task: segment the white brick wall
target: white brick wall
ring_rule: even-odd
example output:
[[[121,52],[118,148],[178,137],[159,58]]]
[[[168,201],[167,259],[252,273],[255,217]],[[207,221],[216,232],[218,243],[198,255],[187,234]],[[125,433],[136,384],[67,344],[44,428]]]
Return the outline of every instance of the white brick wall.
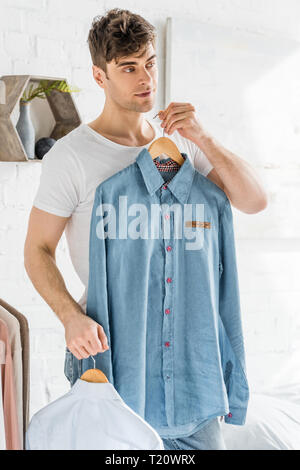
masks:
[[[93,80],[89,53],[86,41],[92,18],[115,6],[128,9],[141,14],[156,26],[159,38],[157,48],[160,69],[159,86],[155,110],[163,107],[165,22],[167,15],[197,19],[201,22],[227,26],[245,31],[299,40],[300,34],[298,22],[300,7],[298,0],[219,0],[182,2],[178,0],[155,1],[150,4],[144,0],[119,2],[88,0],[82,2],[78,0],[2,0],[0,7],[0,74],[34,74],[66,77],[69,83],[84,89],[73,95],[84,123],[92,120],[101,112],[104,95]],[[276,168],[261,167],[259,171],[269,190],[270,198],[269,207],[262,213],[250,216],[234,210],[244,328],[250,384],[256,386],[276,382],[279,369],[289,371],[288,381],[292,372],[297,381],[296,368],[288,368],[285,361],[291,357],[290,364],[296,364],[296,356],[300,350],[300,327],[298,308],[300,303],[299,278],[300,253],[298,212],[300,171],[299,164],[289,167],[289,154],[293,154],[294,146],[282,135],[283,156],[281,148],[273,151]],[[29,320],[31,336],[31,414],[69,389],[69,385],[63,374],[64,348],[64,331],[62,325],[33,287],[23,267],[23,250],[29,214],[40,176],[40,162],[0,163],[0,296],[24,313]],[[78,300],[81,296],[82,286],[71,265],[64,234],[58,245],[57,261],[71,294]],[[295,129],[300,129],[294,112],[291,116]],[[249,134],[249,139],[253,139],[253,133]],[[233,121],[229,127],[235,128]],[[261,229],[257,232],[256,223]]]

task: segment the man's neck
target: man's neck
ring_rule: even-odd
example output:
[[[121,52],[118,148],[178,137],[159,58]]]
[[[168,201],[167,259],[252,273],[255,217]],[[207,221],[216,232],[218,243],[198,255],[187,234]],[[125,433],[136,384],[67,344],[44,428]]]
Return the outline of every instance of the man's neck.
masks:
[[[110,125],[104,122],[100,115],[97,119],[86,124],[91,128],[98,133],[108,139],[118,144],[123,145],[137,147],[146,145],[152,141],[155,137],[155,131],[145,118],[142,124],[142,129],[137,133],[139,134],[135,136],[129,135],[131,136],[120,136],[117,130],[113,131]]]

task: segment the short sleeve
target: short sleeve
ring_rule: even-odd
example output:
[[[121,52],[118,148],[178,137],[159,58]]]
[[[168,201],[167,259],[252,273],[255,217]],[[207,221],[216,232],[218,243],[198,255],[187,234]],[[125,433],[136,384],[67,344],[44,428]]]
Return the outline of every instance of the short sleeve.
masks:
[[[42,167],[39,186],[32,205],[38,208],[59,216],[68,217],[72,214],[79,203],[82,197],[84,189],[84,175],[77,157],[75,153],[63,142],[57,141],[45,155],[42,161]]]
[[[104,221],[103,212],[106,212],[102,198],[101,185],[96,188],[90,224],[89,251],[89,272],[87,296],[86,311],[87,315],[102,326],[107,338],[109,349],[102,353],[96,356],[96,367],[103,371],[110,383],[114,386],[113,365],[111,346],[111,325],[109,312],[108,295],[107,287],[108,283],[107,278],[107,257],[105,237]],[[90,368],[90,363],[89,358],[83,359],[82,366],[83,371]]]
[[[199,171],[202,175],[207,176],[208,173],[214,168],[213,166],[205,155],[199,147],[193,142],[191,142],[194,156],[194,165],[195,169]]]

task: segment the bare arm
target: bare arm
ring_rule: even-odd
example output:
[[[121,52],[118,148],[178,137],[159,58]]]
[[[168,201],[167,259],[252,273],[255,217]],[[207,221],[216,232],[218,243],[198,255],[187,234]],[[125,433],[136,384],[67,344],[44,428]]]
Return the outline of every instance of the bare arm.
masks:
[[[162,121],[161,125],[167,134],[172,134],[177,128],[182,136],[190,140],[200,148],[214,168],[206,176],[223,190],[232,204],[236,208],[245,213],[254,214],[266,208],[268,202],[267,195],[257,173],[249,163],[225,148],[210,134],[203,128],[195,114],[195,107],[190,103],[183,103],[171,102],[165,110],[159,111],[158,115]],[[197,169],[196,160],[194,164]]]
[[[69,293],[62,276],[56,264],[55,251],[69,218],[54,215],[34,207],[32,207],[28,224],[28,229],[24,247],[24,264],[26,271],[34,286],[39,293],[58,317],[65,327],[65,334],[67,346],[72,353],[79,359],[85,358],[100,352],[104,352],[108,348],[106,335],[101,325],[85,315],[85,313],[80,306]]]
[[[253,167],[246,161],[226,149],[211,136],[205,135],[196,143],[207,157],[214,167],[208,174],[207,177],[220,187],[226,194],[234,207],[245,213],[252,214],[256,213],[266,208],[267,204],[267,195],[259,178]]]

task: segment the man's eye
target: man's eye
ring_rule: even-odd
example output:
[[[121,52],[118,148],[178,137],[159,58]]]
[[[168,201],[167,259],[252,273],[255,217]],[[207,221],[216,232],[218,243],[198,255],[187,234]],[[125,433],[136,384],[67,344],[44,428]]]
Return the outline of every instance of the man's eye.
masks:
[[[132,67],[130,67],[123,70],[127,71],[130,70],[134,70],[134,68]],[[153,63],[149,63],[148,65],[153,65],[151,66],[155,65],[155,62],[151,62]]]

